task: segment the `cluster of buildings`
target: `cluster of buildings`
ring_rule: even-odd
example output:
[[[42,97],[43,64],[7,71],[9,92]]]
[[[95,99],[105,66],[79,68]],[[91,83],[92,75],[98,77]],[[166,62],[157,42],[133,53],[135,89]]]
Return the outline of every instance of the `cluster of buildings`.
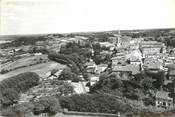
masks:
[[[156,74],[160,72],[164,72],[164,77],[163,81],[167,83],[172,83],[172,82],[175,78],[175,54],[169,54],[170,50],[167,50],[167,49],[164,43],[155,41],[150,41],[147,37],[146,39],[142,38],[136,38],[132,39],[131,37],[116,35],[113,37],[109,37],[109,42],[99,42],[102,48],[104,46],[109,48],[108,53],[111,53],[111,67],[110,65],[111,72],[113,72],[117,74],[121,80],[129,80],[135,77],[133,77],[133,76],[142,72]],[[162,90],[157,91],[155,95],[155,105],[159,110],[160,108],[167,109],[173,107],[174,103],[174,98],[169,95],[173,92],[169,92],[162,89]],[[91,85],[92,85],[99,80],[98,74],[104,72],[107,68],[108,70],[109,66],[104,64],[96,65],[95,62],[91,61],[86,64],[88,73],[94,74],[96,75],[91,75]],[[100,71],[97,70],[100,69]]]
[[[165,86],[167,82],[168,83],[172,83],[175,78],[175,53],[171,52],[166,47],[164,43],[155,41],[149,41],[153,37],[143,38],[132,38],[128,36],[121,36],[120,32],[117,34],[113,34],[113,36],[109,37],[107,42],[101,42],[97,39],[96,41],[91,42],[88,37],[84,36],[66,36],[60,37],[56,35],[47,35],[47,40],[43,41],[37,41],[34,47],[39,50],[44,49],[52,50],[59,53],[61,47],[66,45],[68,43],[73,42],[83,46],[87,44],[98,43],[103,48],[100,52],[101,56],[108,54],[110,55],[110,63],[101,63],[97,65],[92,59],[85,64],[89,77],[90,85],[92,85],[99,81],[99,77],[101,73],[106,71],[110,69],[110,72],[116,73],[121,80],[129,80],[135,77],[133,76],[142,72],[153,73],[155,74],[161,71],[165,73],[164,79],[163,79]],[[175,100],[168,94],[172,93],[162,90],[161,90],[156,92],[155,99],[155,104],[157,108],[165,108],[165,109],[173,107]],[[27,52],[34,46],[21,46],[20,48],[16,48],[11,50],[12,51],[7,50],[8,55],[13,55],[18,52]],[[72,83],[73,87],[74,85],[76,93],[83,93],[87,91],[84,86],[87,84],[81,84],[84,82]],[[60,75],[61,71],[57,71],[54,75],[48,75],[47,81],[52,80],[56,78]],[[94,57],[94,52],[93,48],[90,48],[91,52]],[[0,52],[2,55],[4,53]]]

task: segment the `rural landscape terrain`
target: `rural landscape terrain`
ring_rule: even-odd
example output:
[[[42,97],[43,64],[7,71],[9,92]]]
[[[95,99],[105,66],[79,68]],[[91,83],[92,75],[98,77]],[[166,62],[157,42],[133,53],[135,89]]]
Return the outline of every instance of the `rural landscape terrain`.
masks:
[[[72,33],[25,35],[1,35],[0,38],[0,117],[74,117],[157,117],[175,117],[175,29],[148,29],[146,30],[118,30],[98,32],[92,32]]]

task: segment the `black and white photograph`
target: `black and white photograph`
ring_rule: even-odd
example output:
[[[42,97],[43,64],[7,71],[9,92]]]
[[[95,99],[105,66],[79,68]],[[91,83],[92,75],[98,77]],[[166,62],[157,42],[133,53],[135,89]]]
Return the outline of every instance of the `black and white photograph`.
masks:
[[[0,0],[0,117],[175,117],[175,0]]]

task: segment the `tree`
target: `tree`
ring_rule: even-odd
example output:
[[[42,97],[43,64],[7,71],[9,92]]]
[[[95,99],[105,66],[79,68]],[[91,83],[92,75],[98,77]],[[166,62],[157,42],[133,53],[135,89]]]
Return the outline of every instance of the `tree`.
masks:
[[[35,103],[34,112],[36,114],[44,113],[48,113],[52,115],[56,114],[61,108],[58,100],[54,97],[50,96],[45,96],[47,97],[42,97],[39,101]]]
[[[71,80],[77,82],[80,80],[77,75],[70,70],[70,68],[65,68],[61,73],[58,79],[63,80]]]
[[[48,57],[49,59],[60,63],[65,64],[72,69],[71,70],[71,71],[77,74],[79,73],[79,69],[76,63],[71,59],[69,55],[61,54],[54,53],[50,52],[52,53],[48,53]]]
[[[94,52],[95,55],[99,55],[101,50],[101,47],[99,43],[93,43],[92,45]]]
[[[87,77],[87,72],[85,68],[84,64],[91,56],[91,52],[89,48],[84,48],[78,44],[76,43],[67,43],[66,45],[61,47],[60,52],[60,54],[54,53],[49,53],[49,57],[50,59],[58,62],[61,63],[68,65],[71,69],[71,71],[77,74],[78,76],[79,72],[81,72],[85,80],[86,79],[87,81],[88,75]]]
[[[164,79],[165,75],[164,71],[160,71],[157,73],[148,73],[148,76],[155,80],[153,83],[154,87],[158,89],[162,89],[162,88],[164,81],[165,77]]]
[[[155,105],[155,101],[153,97],[148,97],[150,98],[144,98],[143,101],[146,106],[152,105],[153,107]]]
[[[64,96],[69,95],[74,93],[74,87],[70,84],[66,82],[64,82],[60,87],[59,85],[58,91],[58,93],[59,91],[61,96],[64,95]]]
[[[100,75],[99,80],[98,82],[91,87],[90,86],[91,93],[97,92],[101,91],[100,92],[110,93],[114,94],[115,92],[115,95],[121,95],[120,90],[120,88],[124,87],[123,86],[123,82],[119,79],[115,73],[107,74],[108,73],[104,73]],[[116,91],[117,89],[118,91],[118,92]]]
[[[153,81],[151,78],[145,78],[141,81],[141,85],[145,91],[147,91],[153,88],[153,83],[152,85]]]
[[[2,106],[6,107],[13,104],[14,103],[16,103],[19,98],[19,94],[13,89],[12,88],[10,89],[9,87],[8,89],[4,89],[2,93],[3,97],[1,100],[2,102]]]
[[[102,61],[101,56],[96,54],[93,58],[94,61],[97,65],[101,63]]]

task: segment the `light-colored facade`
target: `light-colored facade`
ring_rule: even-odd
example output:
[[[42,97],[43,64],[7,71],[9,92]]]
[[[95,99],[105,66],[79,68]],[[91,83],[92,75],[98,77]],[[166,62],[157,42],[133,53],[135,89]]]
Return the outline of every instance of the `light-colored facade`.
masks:
[[[140,50],[141,50],[142,54],[143,57],[147,57],[158,54],[163,53],[165,53],[165,45],[163,43],[154,41],[142,41],[139,46]]]
[[[166,109],[174,107],[173,106],[173,98],[171,98],[169,97],[169,93],[167,92],[162,91],[158,91],[156,94],[155,104],[157,108],[162,108]]]

